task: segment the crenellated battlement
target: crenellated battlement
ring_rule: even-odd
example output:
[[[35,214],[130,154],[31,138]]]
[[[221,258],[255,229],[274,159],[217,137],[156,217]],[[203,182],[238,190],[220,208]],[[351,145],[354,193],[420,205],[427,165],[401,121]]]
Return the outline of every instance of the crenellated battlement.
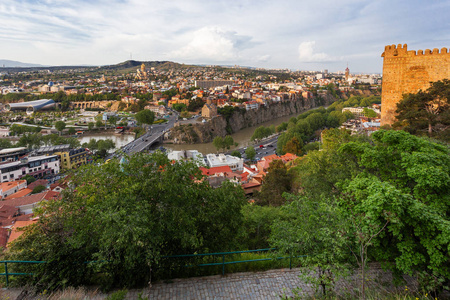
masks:
[[[407,44],[402,44],[404,45],[398,44],[399,45],[392,44],[394,45],[389,45],[385,46],[385,50],[382,54],[381,57],[390,57],[388,58],[397,57],[411,56],[432,55],[448,55],[450,54],[449,50],[450,50],[445,47],[444,47],[439,50],[438,48],[434,48],[433,50],[427,49],[425,51],[421,50],[416,51],[414,50],[407,50]]]
[[[403,94],[412,93],[427,89],[432,82],[446,78],[450,78],[450,54],[449,49],[445,48],[438,49],[438,48],[414,51],[416,50],[407,50],[407,44],[386,45],[384,51],[381,56],[384,58],[383,65],[382,98],[381,121],[382,125],[391,124],[395,121],[396,104],[402,99]]]

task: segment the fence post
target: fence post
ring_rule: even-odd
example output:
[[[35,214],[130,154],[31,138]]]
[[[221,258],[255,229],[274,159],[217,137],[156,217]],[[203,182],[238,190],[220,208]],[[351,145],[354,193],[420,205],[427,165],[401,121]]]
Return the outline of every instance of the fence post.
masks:
[[[222,270],[222,275],[226,274],[225,273],[225,256],[223,253],[222,258],[222,267],[223,265]]]
[[[9,282],[9,278],[8,273],[7,262],[4,263],[5,267],[5,271],[6,281],[6,285],[8,288]]]
[[[292,269],[292,265],[291,261],[292,255],[290,252],[289,261],[289,268]]]

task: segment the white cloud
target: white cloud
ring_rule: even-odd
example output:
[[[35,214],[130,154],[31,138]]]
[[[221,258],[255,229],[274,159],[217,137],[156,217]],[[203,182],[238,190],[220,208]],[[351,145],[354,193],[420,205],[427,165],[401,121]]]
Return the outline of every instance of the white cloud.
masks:
[[[261,55],[256,57],[256,61],[259,62],[266,62],[270,60],[271,59],[271,55],[267,55],[269,54],[265,55]]]
[[[329,62],[337,60],[337,59],[332,57],[325,53],[315,53],[315,46],[316,42],[314,41],[310,41],[306,42],[302,42],[298,47],[299,59],[302,62]]]
[[[194,32],[188,44],[170,53],[170,56],[189,61],[205,62],[209,61],[220,62],[231,61],[233,60],[238,61],[240,57],[240,51],[249,47],[252,46],[251,37],[240,35],[233,31],[223,30],[225,29],[215,26],[206,26]]]

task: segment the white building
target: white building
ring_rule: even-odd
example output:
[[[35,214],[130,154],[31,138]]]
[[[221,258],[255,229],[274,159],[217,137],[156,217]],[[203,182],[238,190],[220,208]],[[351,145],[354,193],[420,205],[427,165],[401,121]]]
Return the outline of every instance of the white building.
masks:
[[[342,109],[342,112],[348,111],[352,112],[355,116],[359,117],[364,115],[364,110],[366,107],[346,107]],[[380,114],[382,114],[381,113],[380,109],[369,107],[367,107],[369,109],[374,111],[375,113]]]
[[[228,166],[230,167],[232,171],[242,171],[243,169],[243,163],[245,161],[241,158],[235,157],[230,155],[218,154],[220,155],[211,154],[207,154],[206,157],[207,162],[208,166],[212,168],[215,167]]]
[[[247,101],[249,102],[244,102],[246,110],[257,109],[259,108],[259,103],[255,101]]]
[[[170,151],[167,155],[170,160],[177,160],[177,161],[181,160],[190,159],[194,160],[197,164],[202,163],[204,163],[202,153],[196,150],[184,150],[180,151]]]
[[[60,169],[60,162],[57,155],[52,155],[48,156],[39,156],[26,158],[19,161],[15,161],[10,163],[7,163],[0,165],[0,182],[5,182],[17,180],[28,174],[28,175],[36,177],[40,177],[44,176],[48,174],[55,174],[59,173]]]

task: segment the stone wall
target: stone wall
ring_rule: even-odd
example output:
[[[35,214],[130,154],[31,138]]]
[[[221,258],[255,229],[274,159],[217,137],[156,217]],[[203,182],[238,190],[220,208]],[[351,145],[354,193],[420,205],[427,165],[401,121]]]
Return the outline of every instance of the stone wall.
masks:
[[[384,58],[383,65],[382,98],[381,121],[381,125],[392,124],[395,120],[395,112],[397,103],[401,100],[403,94],[412,93],[427,89],[430,86],[430,82],[441,80],[446,78],[450,78],[450,54],[447,48],[443,48],[440,50],[436,48],[432,50],[428,49],[424,51],[407,50],[407,44],[402,45],[397,46],[393,45],[386,46],[384,51],[381,56]]]
[[[204,143],[211,142],[217,136],[223,137],[230,133],[236,133],[242,129],[254,126],[278,118],[302,112],[309,109],[323,105],[328,105],[337,100],[327,94],[321,101],[316,98],[292,100],[288,100],[272,104],[268,107],[263,107],[257,110],[241,111],[235,111],[228,121],[222,116],[218,116],[205,123],[198,123],[176,126],[171,129],[170,134],[170,138],[176,143]]]

